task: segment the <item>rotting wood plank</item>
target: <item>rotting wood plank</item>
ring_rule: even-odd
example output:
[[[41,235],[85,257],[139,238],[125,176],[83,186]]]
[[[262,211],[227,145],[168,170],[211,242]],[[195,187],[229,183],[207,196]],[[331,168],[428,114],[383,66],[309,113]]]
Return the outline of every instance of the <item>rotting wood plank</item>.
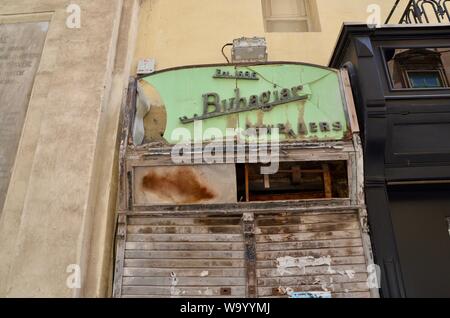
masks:
[[[124,259],[126,236],[127,219],[126,215],[120,214],[118,217],[118,223],[116,237],[116,256],[114,273],[113,294],[114,297],[120,297],[122,294],[123,277]]]
[[[125,258],[128,259],[211,259],[244,259],[244,251],[218,251],[214,250],[204,251],[149,251],[136,250],[132,251],[125,251]]]
[[[176,287],[172,288],[162,287],[140,286],[123,286],[123,295],[149,295],[172,296],[182,296],[186,297],[195,296],[221,296],[221,287]],[[245,286],[230,286],[231,296],[238,297],[245,297]]]
[[[127,267],[132,267],[147,268],[151,267],[168,268],[175,268],[196,267],[200,268],[217,267],[226,268],[231,267],[242,268],[246,266],[244,260],[216,259],[205,259],[201,260],[187,259],[167,259],[169,260],[161,259],[125,259],[124,266]]]
[[[213,249],[219,251],[244,251],[244,242],[235,242],[231,243],[221,242],[178,242],[175,244],[171,242],[126,242],[126,250],[181,250],[204,251],[208,251]]]
[[[349,293],[331,293],[333,299],[334,298],[339,298],[337,299],[347,298],[351,299],[356,298],[370,298],[370,293],[368,292],[353,292]],[[265,299],[274,299],[285,298],[289,298],[288,294],[284,296],[262,296],[258,298]]]
[[[255,217],[253,213],[245,213],[242,220],[243,226],[243,230],[245,241],[245,256],[246,278],[246,296],[249,298],[256,298],[257,296],[256,290],[257,286],[256,273],[256,250],[255,227]]]
[[[323,223],[309,224],[303,225],[303,224],[280,226],[272,226],[258,227],[256,231],[256,235],[267,234],[286,234],[302,232],[319,232],[334,231],[355,230],[359,229],[359,224],[355,222],[348,222],[344,223],[342,222],[338,223]]]
[[[231,217],[242,216],[243,213],[254,213],[259,215],[263,214],[286,213],[293,212],[299,214],[318,214],[326,212],[335,214],[356,211],[364,206],[358,205],[352,205],[349,198],[334,198],[332,199],[296,200],[269,202],[257,202],[229,204],[193,205],[166,206],[162,205],[154,206],[135,206],[133,211],[128,212],[131,217],[137,217],[148,216],[166,218],[170,217],[174,218],[183,217],[189,214],[196,218],[208,218],[213,216],[222,217]]]
[[[136,225],[132,225],[127,227],[128,234],[213,234],[217,233],[224,234],[241,234],[241,230],[240,227],[234,226],[206,226],[208,225],[200,226],[163,226],[165,227],[158,226]]]
[[[331,258],[331,266],[338,265],[350,265],[365,264],[365,260],[364,256],[346,256],[344,257],[335,257]],[[257,268],[260,269],[265,269],[278,268],[277,265],[277,261],[275,260],[267,260],[265,261],[257,261]]]
[[[323,292],[325,288],[320,284],[318,285],[304,285],[300,287],[296,286],[295,287],[285,286],[279,287],[281,286],[265,287],[258,287],[258,296],[280,296],[287,295],[286,288],[290,288],[294,292],[312,292],[316,291]],[[331,282],[325,286],[327,289],[336,293],[367,292],[367,283],[333,283]]]
[[[363,243],[359,237],[355,239],[341,239],[333,240],[311,241],[294,242],[272,243],[259,243],[257,246],[257,252],[274,251],[284,251],[288,252],[293,250],[318,249],[334,248],[345,247],[361,247]]]
[[[179,287],[202,286],[206,287],[209,286],[215,286],[217,287],[224,286],[228,287],[233,286],[246,286],[246,280],[245,276],[239,277],[184,277],[176,276],[177,282],[176,287],[181,288]],[[173,284],[173,280],[170,276],[168,277],[124,277],[123,282],[124,286],[164,286],[171,287]]]
[[[206,275],[209,277],[245,277],[246,271],[244,268],[195,268],[181,268],[177,269],[169,268],[130,268],[124,267],[124,277],[170,277],[173,272],[177,277],[202,277]]]
[[[187,234],[154,234],[156,235],[148,234],[131,234],[127,236],[127,242],[243,242],[243,236],[239,234],[195,234],[191,235]]]
[[[264,260],[275,259],[288,256],[296,258],[301,257],[309,257],[307,256],[318,257],[329,256],[334,257],[357,256],[364,255],[363,247],[351,247],[353,248],[345,247],[342,248],[319,249],[307,250],[298,250],[280,251],[276,251],[266,252],[258,251],[257,256],[257,260]]]
[[[122,124],[122,129],[120,133],[119,168],[119,178],[118,201],[118,212],[124,212],[129,210],[127,193],[128,195],[127,187],[126,168],[127,156],[127,152],[129,141],[129,136],[131,129],[131,116],[134,103],[136,88],[136,80],[130,77],[127,92],[127,96],[125,104],[122,108],[121,112]]]
[[[326,265],[324,266],[320,266],[300,268],[296,267],[294,268],[290,268],[286,271],[282,272],[278,269],[273,268],[265,269],[257,269],[257,277],[260,278],[281,277],[300,276],[298,277],[307,276],[324,275],[325,273],[329,274],[330,267]],[[367,274],[367,270],[365,264],[360,264],[356,265],[332,265],[331,269],[339,273],[340,272],[351,271],[355,273]]]
[[[371,298],[371,294],[368,292],[352,292],[350,293],[332,293],[332,297],[335,298],[358,298],[360,299]]]
[[[182,296],[154,295],[125,295],[121,298],[141,299],[158,299],[171,297],[169,298],[173,299],[185,299],[188,297],[186,296]],[[245,297],[244,295],[240,295],[236,296],[235,295],[227,296],[220,296],[214,295],[214,298],[221,299],[236,299],[234,298],[240,299],[244,299]],[[204,299],[207,297],[205,296],[193,296],[191,295],[187,298],[198,299]]]
[[[309,276],[287,277],[258,278],[258,286],[262,287],[294,286],[299,287],[303,285],[314,285],[324,283],[365,283],[367,280],[367,274],[363,274],[355,274],[351,277],[346,275],[319,275]]]
[[[143,217],[133,216],[135,217],[130,217],[129,222],[130,225],[147,225],[156,227],[175,226],[236,226],[240,227],[241,221],[241,217],[202,217],[195,218],[189,217],[167,217],[163,218],[159,217]]]
[[[300,241],[323,240],[346,238],[360,238],[360,234],[359,231],[353,230],[349,230],[347,231],[334,231],[318,232],[302,233],[286,234],[264,235],[257,235],[256,238],[257,242],[277,242]]]
[[[330,168],[328,164],[323,164],[322,166],[323,172],[324,186],[325,194],[325,198],[327,198],[329,199],[333,197],[332,188],[332,176],[331,178]]]
[[[261,216],[257,219],[257,224],[259,227],[272,226],[289,225],[310,224],[331,223],[340,222],[344,223],[349,222],[358,222],[358,216],[356,212],[350,212],[346,213],[334,214],[329,214],[325,213],[318,215],[291,215],[289,216],[285,215]]]

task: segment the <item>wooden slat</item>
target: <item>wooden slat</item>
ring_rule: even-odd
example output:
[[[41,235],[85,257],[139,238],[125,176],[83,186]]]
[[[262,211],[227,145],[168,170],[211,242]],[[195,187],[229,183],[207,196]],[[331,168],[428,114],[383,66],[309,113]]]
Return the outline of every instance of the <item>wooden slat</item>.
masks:
[[[307,276],[311,276],[323,274],[328,272],[330,268],[326,266],[320,266],[301,268],[290,268],[282,274],[279,270],[275,268],[261,269],[257,269],[257,276],[260,278],[270,277],[274,277]],[[357,265],[333,265],[331,269],[337,272],[345,273],[345,271],[352,271],[356,273],[367,273],[367,268],[365,264],[359,264]]]
[[[168,242],[126,242],[126,250],[175,250],[208,251],[212,250],[221,251],[244,251],[244,246],[243,242],[235,243],[208,242],[195,243],[191,242],[177,242],[176,244]]]
[[[367,281],[367,274],[355,274],[352,279],[346,275],[317,275],[311,276],[289,277],[265,278],[258,278],[258,287],[270,287],[289,286],[293,286],[312,285],[326,283],[328,284],[333,283],[363,283]]]
[[[366,283],[337,283],[328,285],[335,287],[332,290],[332,287],[327,287],[330,291],[334,291],[336,293],[346,293],[348,290],[348,293],[353,292],[367,292],[368,288]],[[321,285],[305,285],[300,287],[290,287],[295,292],[303,292],[320,291],[324,291]],[[275,286],[273,287],[258,287],[258,295],[263,297],[264,296],[283,296],[274,292],[274,288],[278,288]],[[284,287],[288,287],[290,286],[281,286]]]
[[[345,239],[327,240],[313,241],[293,242],[271,243],[261,243],[257,245],[257,252],[272,251],[288,251],[292,250],[315,249],[329,248],[350,247],[358,247],[362,246],[362,241],[359,237],[354,239]]]
[[[176,287],[203,286],[216,286],[220,287],[241,286],[246,286],[246,281],[245,277],[181,277],[177,277],[176,280],[177,282]],[[124,277],[123,282],[123,286],[169,286],[169,287],[173,285],[173,279],[170,277]]]
[[[127,227],[127,232],[130,234],[212,234],[216,233],[227,234],[240,234],[241,230],[239,226],[162,226],[140,225],[131,225]]]
[[[118,216],[118,222],[116,236],[116,256],[114,274],[113,292],[113,296],[117,298],[122,295],[123,277],[124,258],[126,237],[127,217],[122,214]]]
[[[330,223],[339,222],[357,222],[358,220],[357,214],[354,212],[350,212],[351,213],[329,214],[325,213],[321,214],[301,215],[279,216],[259,217],[257,221],[257,225],[261,227],[264,226],[292,225],[305,224]]]
[[[150,259],[125,259],[125,267],[135,267],[144,268],[148,267],[169,268],[181,268],[222,267],[235,267],[242,268],[246,266],[243,260],[227,260],[219,259],[215,260],[213,259],[203,260],[181,259],[176,260]]]
[[[338,298],[336,299],[347,298],[351,298],[349,299],[356,298],[371,298],[371,296],[370,292],[350,292],[346,293],[331,293],[332,298]],[[285,298],[289,298],[289,296],[285,295],[287,296],[263,296],[259,298],[266,299],[272,299]]]
[[[192,235],[186,234],[159,234],[155,235],[143,234],[131,234],[127,236],[127,242],[243,242],[243,237],[239,234],[199,234]]]
[[[256,238],[257,242],[275,242],[298,241],[304,241],[327,240],[331,239],[352,238],[361,238],[360,231],[356,230],[351,230],[347,231],[337,231],[319,232],[299,233],[291,234],[269,235],[257,235]]]
[[[238,226],[241,221],[241,217],[220,217],[198,218],[172,217],[160,218],[162,217],[136,217],[138,216],[129,218],[129,225],[142,225],[165,226],[220,226],[233,225]]]
[[[221,287],[179,287],[181,288],[174,287],[172,291],[171,288],[163,287],[137,286],[123,286],[123,295],[143,295],[180,296],[184,296],[188,297],[193,296],[221,296]],[[245,287],[237,286],[230,287],[231,291],[231,296],[240,297],[245,296]]]
[[[335,298],[371,298],[371,296],[370,292],[350,292],[348,293],[332,293],[332,297]]]
[[[178,296],[158,295],[123,295],[122,298],[139,299],[158,299],[163,298],[184,299],[188,297],[186,296]],[[245,296],[244,295],[240,295],[234,296],[235,295],[229,296],[220,296],[214,295],[213,298],[224,299],[245,298]],[[194,296],[191,295],[187,298],[199,299],[203,299],[207,297],[205,296]]]
[[[176,268],[178,269],[170,268],[129,268],[125,267],[124,270],[124,277],[169,277],[173,273],[178,277],[205,277],[203,276],[212,277],[244,277],[245,273],[245,269],[241,268],[185,268]]]
[[[348,256],[344,257],[333,257],[331,260],[331,264],[334,265],[346,265],[361,264],[365,264],[365,260],[364,256]],[[258,266],[258,269],[267,268],[277,268],[277,261],[275,260],[268,260],[266,261],[259,261],[257,262]]]
[[[332,179],[329,166],[328,164],[324,164],[322,165],[323,173],[324,185],[325,193],[325,197],[329,199],[333,197],[332,188]]]
[[[296,258],[299,257],[309,257],[307,256],[318,257],[329,256],[334,257],[357,256],[363,256],[364,252],[362,247],[346,247],[342,248],[321,249],[305,250],[300,250],[278,251],[273,251],[263,252],[259,251],[257,254],[257,260],[271,260],[279,258],[288,256]]]
[[[348,222],[346,223],[329,223],[307,224],[301,224],[285,226],[274,226],[258,227],[256,234],[285,234],[303,232],[309,232],[332,231],[359,230],[359,224],[355,222]]]
[[[184,259],[182,258],[191,259],[244,259],[244,252],[242,251],[182,251],[152,251],[134,250],[132,251],[125,251],[125,259]]]

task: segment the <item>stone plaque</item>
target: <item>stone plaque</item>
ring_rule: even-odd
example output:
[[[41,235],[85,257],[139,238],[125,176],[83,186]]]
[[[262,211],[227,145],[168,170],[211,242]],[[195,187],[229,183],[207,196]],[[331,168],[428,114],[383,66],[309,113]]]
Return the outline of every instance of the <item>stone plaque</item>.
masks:
[[[46,22],[33,22],[31,23],[20,23],[0,24],[0,213],[2,211],[17,150],[27,110],[35,76],[40,60],[49,24]]]

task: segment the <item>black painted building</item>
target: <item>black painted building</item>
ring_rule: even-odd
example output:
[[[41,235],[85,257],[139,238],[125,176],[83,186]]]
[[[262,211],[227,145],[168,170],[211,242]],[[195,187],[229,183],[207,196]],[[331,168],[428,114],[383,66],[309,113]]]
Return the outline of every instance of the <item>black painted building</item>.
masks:
[[[382,297],[450,297],[450,50],[450,25],[433,26],[415,25],[387,26],[372,29],[366,25],[345,25],[342,31],[329,66],[336,68],[345,67],[350,75],[362,132],[365,160],[365,188],[371,234],[376,263],[381,267]]]

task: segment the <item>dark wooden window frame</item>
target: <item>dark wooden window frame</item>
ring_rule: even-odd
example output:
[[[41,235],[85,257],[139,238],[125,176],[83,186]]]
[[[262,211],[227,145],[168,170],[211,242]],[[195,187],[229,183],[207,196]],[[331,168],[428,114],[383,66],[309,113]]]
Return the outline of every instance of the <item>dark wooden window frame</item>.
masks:
[[[417,49],[442,48],[446,48],[450,49],[450,45],[436,45],[432,46],[423,44],[424,45],[385,45],[381,44],[378,49],[381,59],[380,59],[383,65],[384,75],[387,79],[388,87],[390,93],[398,92],[402,92],[421,93],[425,91],[428,92],[438,91],[442,92],[447,91],[445,92],[450,92],[449,82],[446,87],[424,88],[395,88],[394,86],[393,79],[386,60],[385,49]]]

